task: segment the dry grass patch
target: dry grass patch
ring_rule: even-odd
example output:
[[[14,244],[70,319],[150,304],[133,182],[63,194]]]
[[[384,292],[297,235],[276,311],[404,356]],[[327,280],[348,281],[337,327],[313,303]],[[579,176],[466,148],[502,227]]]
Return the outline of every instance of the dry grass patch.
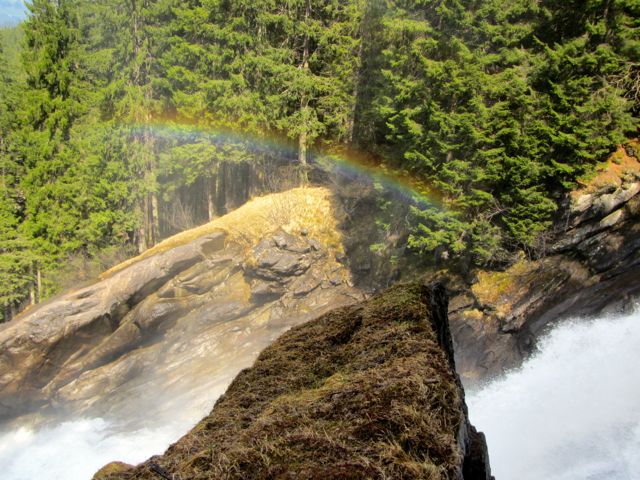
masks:
[[[309,236],[317,239],[327,246],[338,250],[342,248],[342,239],[338,229],[339,218],[341,213],[336,210],[330,190],[322,187],[300,187],[285,192],[272,194],[252,199],[244,205],[233,211],[206,224],[175,235],[163,241],[139,255],[112,268],[103,274],[102,279],[141,260],[186,244],[207,235],[221,231],[228,235],[227,241],[236,242],[248,247],[254,245],[280,228],[295,235],[305,229]]]
[[[478,321],[482,320],[484,317],[484,313],[477,309],[467,309],[462,312],[463,317],[464,317],[471,320]]]
[[[640,179],[640,163],[637,158],[629,156],[621,145],[607,160],[599,165],[594,173],[587,177],[577,180],[581,187],[571,193],[574,200],[585,194],[598,192],[604,189],[615,189],[621,187],[625,177],[629,175],[633,175]],[[640,141],[634,140],[627,144],[635,149],[640,154]]]
[[[539,263],[522,259],[503,272],[480,271],[478,274],[478,280],[471,288],[474,295],[481,305],[492,305],[500,317],[511,312],[513,305],[529,291],[529,286],[537,280],[540,264]]]

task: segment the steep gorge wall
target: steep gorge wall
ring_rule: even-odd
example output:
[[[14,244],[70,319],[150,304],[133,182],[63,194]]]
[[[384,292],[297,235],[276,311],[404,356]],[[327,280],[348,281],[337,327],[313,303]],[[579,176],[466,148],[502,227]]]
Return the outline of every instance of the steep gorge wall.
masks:
[[[554,230],[550,235],[546,256],[536,260],[522,259],[504,272],[478,272],[473,282],[452,281],[449,286],[453,293],[449,311],[456,348],[458,368],[463,378],[470,383],[498,375],[506,369],[518,366],[535,347],[536,339],[553,323],[567,318],[626,313],[640,298],[640,164],[636,147],[628,146],[626,150],[621,148],[613,155],[608,164],[589,184],[567,196]]]
[[[549,325],[570,317],[587,317],[605,313],[622,313],[640,299],[640,160],[640,142],[631,141],[614,153],[584,185],[563,197],[553,227],[545,234],[545,246],[528,256],[523,253],[515,263],[504,270],[482,270],[458,265],[452,266],[436,256],[423,262],[407,251],[408,226],[406,222],[408,205],[389,193],[381,193],[361,182],[336,178],[333,188],[350,214],[343,225],[346,260],[357,285],[367,291],[378,291],[398,281],[442,281],[452,294],[449,313],[456,349],[458,371],[467,384],[473,384],[501,374],[506,370],[518,366],[535,348],[537,340]],[[382,229],[369,219],[380,214],[380,201],[384,204],[386,219],[398,221],[387,229]]]

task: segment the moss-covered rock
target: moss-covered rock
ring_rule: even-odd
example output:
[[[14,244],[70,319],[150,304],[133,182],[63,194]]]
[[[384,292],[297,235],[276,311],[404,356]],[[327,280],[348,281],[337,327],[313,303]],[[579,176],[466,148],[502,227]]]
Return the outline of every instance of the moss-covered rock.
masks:
[[[109,480],[114,475],[125,473],[134,467],[130,465],[122,462],[111,462],[103,467],[93,476],[92,480]]]
[[[252,368],[243,371],[216,404],[212,412],[162,456],[153,458],[134,469],[111,475],[109,479],[154,479],[161,478],[218,479],[489,479],[490,475],[484,438],[469,425],[462,388],[454,369],[452,346],[446,316],[447,303],[443,288],[405,285],[395,287],[361,304],[332,311],[316,320],[292,329],[262,353]]]

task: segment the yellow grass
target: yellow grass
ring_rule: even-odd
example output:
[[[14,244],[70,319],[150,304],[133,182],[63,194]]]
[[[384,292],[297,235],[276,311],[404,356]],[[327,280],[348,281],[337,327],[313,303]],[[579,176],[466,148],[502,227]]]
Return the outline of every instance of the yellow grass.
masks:
[[[640,176],[640,163],[637,158],[628,156],[624,148],[621,145],[606,161],[599,165],[595,174],[589,177],[585,178],[579,180],[580,188],[572,192],[573,199],[577,199],[583,194],[596,192],[604,188],[613,187],[617,188],[622,185],[623,177],[628,174],[635,174]],[[640,141],[634,140],[628,143],[640,152]]]
[[[472,286],[472,291],[480,303],[484,305],[492,305],[496,308],[496,313],[500,316],[507,314],[511,309],[514,302],[518,300],[527,290],[529,286],[536,278],[539,265],[538,262],[533,262],[522,259],[503,272],[480,271],[478,274],[478,282]]]
[[[476,309],[472,309],[470,310],[466,310],[461,314],[466,318],[471,319],[477,321],[479,321],[483,319],[484,315],[480,310]]]
[[[341,236],[338,230],[338,221],[330,190],[322,187],[301,187],[284,192],[254,198],[241,207],[204,225],[182,232],[163,241],[139,255],[120,264],[103,273],[101,279],[113,274],[141,260],[186,244],[211,233],[222,232],[227,233],[227,242],[235,242],[248,247],[254,245],[280,228],[292,234],[298,234],[305,228],[310,238],[316,238],[326,246],[339,250],[341,246]]]

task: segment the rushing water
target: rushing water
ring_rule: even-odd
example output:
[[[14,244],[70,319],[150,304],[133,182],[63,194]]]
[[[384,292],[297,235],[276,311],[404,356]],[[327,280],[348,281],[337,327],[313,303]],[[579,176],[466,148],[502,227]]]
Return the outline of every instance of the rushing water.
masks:
[[[101,467],[115,459],[134,463],[142,461],[154,454],[162,452],[182,431],[174,425],[159,429],[144,429],[128,432],[124,432],[102,419],[85,419],[66,422],[51,428],[42,429],[36,433],[26,428],[3,435],[0,439],[0,467],[2,478],[16,480],[46,479],[57,480],[87,480]]]
[[[13,431],[0,434],[0,477],[4,480],[87,480],[104,465],[115,460],[133,464],[139,463],[154,455],[163,453],[165,449],[183,435],[210,411],[214,398],[202,398],[203,393],[199,391],[200,397],[186,396],[181,399],[180,405],[174,405],[172,417],[156,418],[152,424],[142,427],[140,418],[123,423],[121,419],[86,418],[61,420],[51,426],[37,429],[23,427]],[[216,397],[222,392],[212,388],[203,396]],[[172,403],[165,398],[162,402],[166,405]]]
[[[640,311],[624,317],[562,323],[541,341],[539,352],[519,369],[475,392],[468,392],[467,399],[472,423],[487,434],[492,470],[497,480],[630,480],[640,478]]]
[[[565,322],[541,341],[539,353],[524,364],[522,368],[467,396],[472,422],[487,434],[493,471],[498,480],[626,480],[637,479],[640,471],[640,362],[640,312],[622,318],[607,318],[589,322]],[[0,477],[9,480],[88,480],[99,467],[113,460],[137,463],[163,451],[208,412],[215,397],[222,391],[223,384],[214,389],[206,389],[209,395],[197,392],[200,398],[183,399],[169,410],[182,412],[182,417],[142,428],[138,422],[123,424],[117,421],[101,419],[72,419],[35,431],[25,428],[0,434]]]

